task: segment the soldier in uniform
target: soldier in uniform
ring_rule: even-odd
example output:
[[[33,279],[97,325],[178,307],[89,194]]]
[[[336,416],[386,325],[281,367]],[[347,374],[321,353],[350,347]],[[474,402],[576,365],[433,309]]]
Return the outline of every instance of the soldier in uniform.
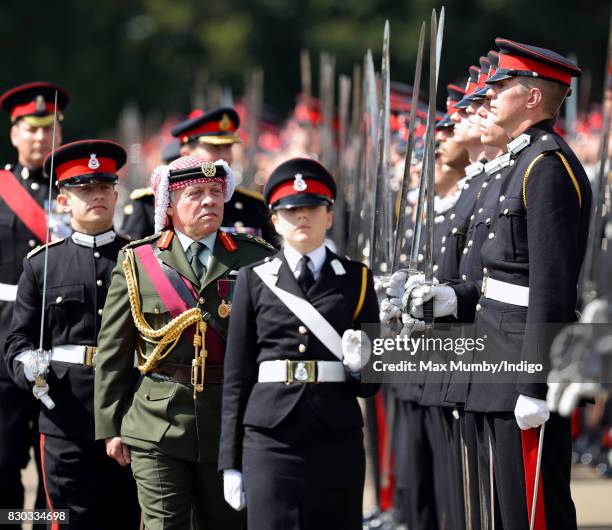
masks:
[[[283,248],[275,257],[244,268],[239,274],[224,369],[223,415],[219,467],[224,473],[226,499],[236,510],[247,506],[248,529],[255,530],[361,529],[365,463],[361,414],[356,398],[374,395],[379,385],[361,383],[360,372],[369,357],[370,345],[365,330],[355,331],[365,323],[378,323],[378,305],[371,272],[363,265],[336,255],[324,245],[325,232],[332,226],[332,205],[336,195],[334,179],[322,165],[312,159],[296,158],[284,162],[273,171],[264,190],[265,201],[273,212],[272,222],[285,241]]]
[[[43,205],[48,198],[49,182],[43,175],[43,161],[52,148],[52,139],[54,114],[57,110],[58,122],[56,126],[56,145],[61,144],[61,127],[62,111],[68,103],[68,94],[61,88],[49,83],[38,82],[16,87],[0,96],[0,106],[9,114],[12,124],[9,137],[18,154],[17,163],[7,165],[0,175],[0,353],[0,437],[0,508],[14,509],[22,507],[24,490],[21,481],[21,469],[27,465],[31,445],[38,446],[36,419],[38,415],[38,403],[31,394],[16,386],[9,376],[4,359],[6,333],[10,325],[23,259],[29,251],[45,241],[46,231],[46,217]],[[44,490],[40,479],[36,507],[44,507]],[[57,109],[54,103],[57,90]]]
[[[222,107],[206,112],[196,110],[192,111],[187,120],[176,125],[171,131],[173,135],[178,138],[181,145],[181,155],[194,154],[210,161],[224,160],[231,166],[233,162],[232,144],[240,142],[237,132],[240,122],[238,114],[232,107]],[[269,222],[266,208],[260,193],[238,186],[232,198],[225,206],[223,221],[222,225],[224,230],[231,233],[244,233],[261,237],[272,244],[276,242],[277,237]]]
[[[504,528],[526,529],[535,513],[536,528],[576,529],[576,515],[570,492],[571,440],[569,420],[550,412],[546,405],[546,376],[551,339],[560,324],[575,321],[576,286],[587,240],[591,197],[590,185],[582,167],[570,148],[553,130],[552,125],[569,90],[571,78],[581,73],[574,63],[554,52],[504,39],[496,39],[500,52],[498,69],[488,81],[491,120],[513,138],[507,147],[515,160],[501,187],[494,223],[481,251],[484,277],[480,297],[477,281],[462,293],[448,286],[423,286],[412,291],[411,312],[419,317],[423,301],[433,296],[437,305],[460,313],[467,300],[478,300],[475,323],[480,336],[488,336],[485,351],[474,353],[474,362],[506,360],[513,363],[542,364],[543,372],[507,374],[496,384],[479,384],[473,375],[464,407],[479,416],[489,433],[494,462],[495,488]],[[536,475],[539,438],[545,421],[547,426],[544,436],[540,476]],[[533,492],[537,480],[538,496],[533,504]]]
[[[31,391],[35,380],[38,348],[40,343],[42,303],[45,298],[42,347],[46,352],[44,362],[48,370],[49,396],[56,405],[53,409],[41,405],[39,424],[43,472],[48,509],[69,509],[69,529],[107,529],[116,524],[117,513],[121,514],[121,528],[139,528],[140,516],[135,485],[131,472],[107,457],[104,443],[94,439],[93,389],[96,344],[106,295],[119,250],[127,241],[116,234],[111,226],[117,194],[114,188],[118,171],[127,159],[124,149],[116,143],[102,140],[86,140],[64,145],[45,158],[45,171],[50,174],[52,156],[54,160],[53,176],[60,190],[57,201],[66,212],[70,212],[74,231],[71,236],[36,248],[27,255],[19,282],[11,327],[7,339],[7,364],[14,381],[26,391]]]
[[[130,194],[130,201],[125,205],[123,210],[124,216],[120,232],[127,237],[133,240],[139,240],[154,233],[154,195],[151,187],[144,187],[133,190]],[[175,139],[164,146],[161,157],[164,164],[169,164],[180,156],[180,146],[178,140]]]
[[[124,465],[130,462],[136,482],[146,530],[190,528],[192,517],[196,529],[229,530],[242,528],[244,518],[224,503],[221,476],[217,471],[217,463],[221,417],[222,369],[228,321],[238,269],[271,254],[274,247],[250,235],[229,234],[220,230],[224,203],[230,200],[235,186],[231,170],[225,162],[211,163],[193,154],[154,169],[151,183],[156,196],[155,235],[130,244],[120,252],[105,305],[98,345],[95,380],[96,438],[105,440],[108,454]],[[130,384],[135,350],[141,375],[135,387]]]

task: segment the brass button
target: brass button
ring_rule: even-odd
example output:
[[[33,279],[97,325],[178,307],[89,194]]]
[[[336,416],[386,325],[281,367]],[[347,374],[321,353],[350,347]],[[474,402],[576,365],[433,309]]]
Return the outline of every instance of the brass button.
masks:
[[[441,243],[444,244],[446,240],[446,236],[443,236],[441,240]]]
[[[478,213],[482,213],[483,209],[482,206],[478,211]]]
[[[463,250],[463,254],[467,254],[468,252],[468,248],[464,248]]]
[[[101,308],[99,309],[98,310],[98,315],[102,316],[103,312],[103,309]]]
[[[61,296],[58,296],[55,301],[55,302],[59,304],[60,303],[61,303],[63,299],[62,298]]]
[[[433,271],[436,272],[438,270],[439,266],[437,264],[433,266]]]
[[[159,307],[155,307],[154,309],[154,313],[157,314],[161,313],[160,312],[160,311]]]
[[[480,304],[477,304],[476,307],[476,311],[481,311],[482,307]]]
[[[485,266],[485,268],[483,268],[483,272],[484,274],[488,274],[488,270]]]
[[[205,303],[205,299],[203,297],[199,297],[201,298],[198,298],[198,302],[201,306],[202,305]]]
[[[97,251],[96,250],[93,254],[94,258],[100,258],[100,253]]]
[[[101,287],[103,284],[102,280],[100,279],[99,278],[96,282],[97,286]]]
[[[30,185],[31,189],[35,191],[39,190],[40,186],[37,182],[32,182]]]
[[[503,213],[505,214],[503,215],[508,215],[509,211],[509,210],[507,207],[506,209],[504,209]]]
[[[298,348],[299,352],[304,353],[306,350],[306,346],[304,344],[300,344]]]
[[[450,218],[451,220],[455,218],[455,214],[453,212],[450,216]]]
[[[298,330],[300,334],[306,334],[307,332],[307,328],[305,326],[301,325],[302,326],[299,326]]]
[[[494,233],[489,233],[488,237],[489,239],[493,239],[495,237]]]
[[[28,243],[30,248],[34,248],[36,245],[36,241],[32,239],[30,239]]]
[[[444,253],[445,251],[445,246],[442,246],[440,250],[441,253]]]
[[[467,279],[467,275],[463,274],[461,277],[463,281],[466,281]]]
[[[505,200],[505,196],[503,195],[502,194],[499,198],[499,202],[503,202]]]
[[[455,226],[451,231],[452,234],[456,234],[458,230],[457,229]]]

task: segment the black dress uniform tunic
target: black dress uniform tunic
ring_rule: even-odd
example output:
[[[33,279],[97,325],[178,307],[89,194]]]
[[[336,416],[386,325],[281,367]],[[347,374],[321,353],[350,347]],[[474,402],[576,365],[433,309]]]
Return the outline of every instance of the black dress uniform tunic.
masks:
[[[30,449],[33,443],[37,446],[38,440],[36,423],[39,403],[30,392],[17,387],[10,377],[5,362],[5,341],[13,313],[14,303],[11,296],[2,295],[0,299],[0,385],[0,463],[0,508],[17,508],[23,506],[23,487],[21,481],[21,469],[27,465]],[[21,273],[23,257],[41,243],[26,226],[4,200],[0,199],[0,282],[3,292],[11,287],[15,289]],[[43,176],[42,168],[31,170],[17,164],[6,166],[6,170],[12,172],[22,185],[41,207],[48,198],[49,186],[48,179]],[[36,507],[44,507],[44,491],[40,485]]]
[[[520,373],[501,384],[479,384],[472,379],[467,395],[466,410],[475,412],[480,444],[483,437],[492,447],[496,477],[495,484],[503,526],[511,528],[528,528],[530,497],[536,462],[528,460],[527,447],[537,447],[537,430],[519,431],[513,412],[519,394],[541,399],[546,399],[545,377],[548,370],[548,352],[555,329],[562,324],[575,320],[576,286],[587,240],[591,197],[591,189],[584,170],[567,144],[553,131],[549,121],[543,121],[524,131],[529,143],[518,152],[509,174],[503,181],[498,199],[498,207],[488,236],[481,249],[483,273],[490,278],[528,289],[528,305],[508,303],[481,295],[476,310],[476,324],[479,335],[487,334],[488,342],[484,352],[475,352],[474,361],[491,360],[491,355],[516,363],[523,361],[543,364],[544,372],[532,374]],[[547,528],[575,530],[576,516],[569,488],[571,460],[570,422],[553,413],[547,423],[544,441],[540,489],[543,506],[538,503],[539,514],[545,514]],[[477,283],[470,292],[469,288],[462,294],[472,300],[479,295]]]
[[[360,529],[362,522],[362,499],[365,469],[361,414],[356,397],[373,396],[379,385],[361,383],[358,378],[348,373],[346,382],[324,383],[258,383],[258,366],[264,361],[289,359],[339,361],[276,296],[253,270],[260,263],[241,269],[236,287],[224,367],[223,418],[219,462],[219,469],[242,469],[245,485],[249,530],[275,529],[290,530]],[[327,248],[326,257],[318,278],[305,295],[301,289],[281,250],[273,260],[280,261],[276,286],[309,301],[340,335],[349,328],[379,321],[378,306],[371,273],[367,271],[365,297],[359,311],[363,265],[338,257]]]
[[[124,216],[121,229],[121,233],[133,240],[140,240],[155,233],[154,226],[154,197],[152,188],[140,188],[133,191],[130,195],[130,200],[124,207]]]
[[[139,528],[139,514],[135,484],[128,466],[124,468],[106,455],[104,441],[94,441],[93,393],[94,369],[91,365],[57,361],[52,358],[47,379],[50,388],[49,393],[56,405],[52,411],[41,405],[39,424],[41,435],[40,445],[49,508],[70,509],[70,524],[65,528],[86,529],[108,529],[119,524],[121,528]],[[111,274],[120,248],[128,242],[111,231],[94,237],[78,233],[48,246],[48,265],[43,348],[52,351],[54,347],[70,345],[95,346]],[[17,358],[20,352],[38,349],[39,343],[45,247],[39,247],[24,260],[12,322],[7,341],[7,363],[13,379],[30,394],[32,385],[25,377],[22,364]]]

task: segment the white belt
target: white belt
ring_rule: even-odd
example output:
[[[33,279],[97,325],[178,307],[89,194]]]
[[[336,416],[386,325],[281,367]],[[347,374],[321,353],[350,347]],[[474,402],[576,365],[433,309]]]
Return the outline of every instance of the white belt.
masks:
[[[16,300],[17,288],[19,286],[8,284],[0,283],[0,301],[6,301],[13,302]]]
[[[283,382],[287,384],[294,382],[301,383],[336,382],[342,382],[346,381],[346,374],[344,366],[341,362],[333,361],[318,361],[308,360],[304,361],[284,360],[275,360],[273,361],[264,361],[259,366],[258,380],[260,383],[277,382]]]
[[[486,298],[513,305],[528,307],[529,303],[529,288],[509,283],[496,280],[489,277],[485,274],[483,277],[482,290],[482,295]]]
[[[94,359],[96,348],[91,346],[75,345],[61,345],[59,346],[54,346],[51,351],[51,360],[75,364],[81,364],[89,366],[94,366]]]

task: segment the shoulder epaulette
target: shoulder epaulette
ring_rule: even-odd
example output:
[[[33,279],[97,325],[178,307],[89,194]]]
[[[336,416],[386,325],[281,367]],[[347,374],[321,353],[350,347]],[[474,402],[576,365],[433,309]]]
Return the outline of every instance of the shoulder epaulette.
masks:
[[[138,246],[142,244],[147,243],[154,241],[160,237],[161,237],[164,232],[158,232],[154,234],[138,240],[132,241],[127,244],[122,248],[132,248]]]
[[[548,133],[543,135],[537,140],[533,144],[537,145],[538,151],[542,152],[546,152],[558,150],[561,147],[555,135],[556,134]]]
[[[263,202],[263,195],[260,193],[256,191],[247,189],[242,187],[237,187],[235,191],[243,194],[247,196]]]
[[[271,250],[277,250],[276,248],[264,239],[260,237],[249,234],[238,233],[234,233],[230,236],[241,241],[246,241],[263,246]]]
[[[142,188],[138,188],[133,190],[130,194],[130,199],[133,200],[137,200],[146,196],[150,196],[154,195],[153,191],[151,187],[146,187]]]
[[[27,255],[27,259],[29,259],[40,252],[42,250],[46,247],[50,247],[62,242],[66,239],[62,238],[57,240],[52,241],[47,244],[43,244],[38,246],[30,251]]]

